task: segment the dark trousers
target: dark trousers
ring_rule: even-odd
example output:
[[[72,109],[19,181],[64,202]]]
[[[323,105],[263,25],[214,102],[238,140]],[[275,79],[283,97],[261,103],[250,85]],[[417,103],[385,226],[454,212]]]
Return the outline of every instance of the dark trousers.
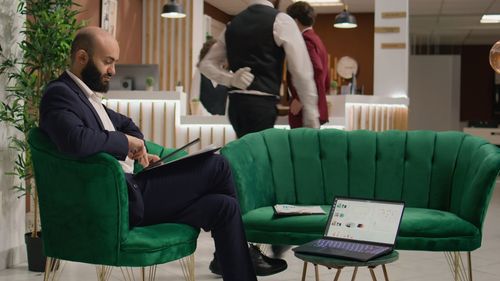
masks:
[[[240,138],[249,133],[261,131],[266,129],[273,128],[278,114],[276,106],[278,99],[274,96],[265,96],[231,93],[233,94],[229,94],[229,101],[228,114],[229,120],[238,138]]]
[[[136,179],[142,191],[144,206],[144,216],[141,225],[148,225],[168,222],[175,223],[182,223],[201,228],[211,232],[215,245],[217,257],[223,273],[223,280],[257,280],[249,254],[243,227],[240,210],[229,165],[226,159],[222,156],[216,154],[208,156],[200,157],[185,160],[153,170]]]

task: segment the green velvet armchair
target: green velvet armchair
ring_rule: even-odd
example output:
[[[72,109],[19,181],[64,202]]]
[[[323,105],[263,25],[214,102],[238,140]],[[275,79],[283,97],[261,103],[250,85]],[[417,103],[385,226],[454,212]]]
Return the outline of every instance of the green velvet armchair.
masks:
[[[328,214],[334,195],[405,201],[406,207],[396,245],[398,249],[410,250],[454,252],[466,251],[470,260],[470,252],[481,246],[483,222],[500,167],[500,150],[482,139],[459,132],[403,131],[387,131],[383,132],[300,129],[288,130],[271,129],[257,133],[250,134],[225,146],[221,152],[229,160],[235,180],[248,241],[259,243],[299,245],[322,236],[328,216],[317,215],[274,218],[272,206],[277,204],[321,205]]]
[[[45,280],[49,278],[55,263],[61,260],[66,260],[99,265],[98,280],[108,280],[111,266],[128,267],[141,267],[144,278],[144,267],[152,265],[153,273],[156,265],[180,259],[187,280],[194,280],[194,256],[199,230],[187,225],[168,223],[130,229],[128,213],[128,192],[123,171],[117,160],[108,154],[102,153],[83,159],[77,160],[59,153],[55,146],[41,130],[35,128],[30,132],[28,140],[31,150],[37,190],[38,194],[44,246],[44,252],[47,257]],[[161,156],[168,153],[167,149],[148,141],[147,146],[149,152]],[[128,274],[123,274],[127,279]]]

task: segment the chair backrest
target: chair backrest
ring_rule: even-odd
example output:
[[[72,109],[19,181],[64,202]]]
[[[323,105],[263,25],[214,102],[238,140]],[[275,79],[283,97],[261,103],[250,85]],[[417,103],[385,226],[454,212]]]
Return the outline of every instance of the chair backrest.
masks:
[[[28,139],[32,157],[39,202],[44,248],[46,256],[69,260],[99,264],[115,264],[118,257],[120,242],[126,239],[129,231],[128,216],[128,198],[127,189],[122,168],[116,160],[108,154],[102,153],[83,159],[77,160],[59,153],[55,146],[45,134],[39,129],[33,129],[29,134]]]
[[[230,161],[236,181],[243,212],[259,207],[280,203],[305,204],[322,204],[329,205],[335,195],[405,201],[408,207],[428,208],[451,211],[476,224],[482,221],[477,215],[471,215],[469,209],[487,205],[491,191],[500,167],[500,154],[498,148],[479,138],[459,132],[401,131],[383,131],[385,132],[299,129],[292,130],[270,129],[258,133],[250,134],[225,146],[222,152]]]

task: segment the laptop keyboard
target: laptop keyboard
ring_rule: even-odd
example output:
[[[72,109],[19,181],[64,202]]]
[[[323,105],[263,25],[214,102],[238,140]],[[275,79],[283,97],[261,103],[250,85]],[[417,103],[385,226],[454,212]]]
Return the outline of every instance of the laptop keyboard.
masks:
[[[317,247],[327,249],[338,249],[351,252],[363,253],[372,254],[378,254],[388,249],[388,247],[384,246],[379,246],[353,242],[322,239],[315,241],[314,245]]]

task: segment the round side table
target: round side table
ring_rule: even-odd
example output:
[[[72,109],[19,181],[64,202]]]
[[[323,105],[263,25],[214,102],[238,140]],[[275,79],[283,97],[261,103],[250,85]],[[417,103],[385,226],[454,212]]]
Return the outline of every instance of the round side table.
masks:
[[[352,276],[351,281],[355,280],[358,268],[359,267],[368,267],[371,276],[373,281],[377,281],[375,273],[373,269],[381,264],[385,280],[385,281],[389,281],[387,270],[385,265],[392,262],[396,261],[400,255],[396,250],[388,254],[375,259],[364,262],[330,257],[303,254],[299,253],[294,253],[296,257],[304,261],[302,276],[302,281],[305,281],[305,278],[307,270],[307,263],[309,262],[313,264],[315,268],[315,277],[316,281],[319,281],[318,265],[324,266],[328,268],[333,268],[337,269],[334,281],[338,281],[341,271],[345,267],[354,267],[353,275]]]

